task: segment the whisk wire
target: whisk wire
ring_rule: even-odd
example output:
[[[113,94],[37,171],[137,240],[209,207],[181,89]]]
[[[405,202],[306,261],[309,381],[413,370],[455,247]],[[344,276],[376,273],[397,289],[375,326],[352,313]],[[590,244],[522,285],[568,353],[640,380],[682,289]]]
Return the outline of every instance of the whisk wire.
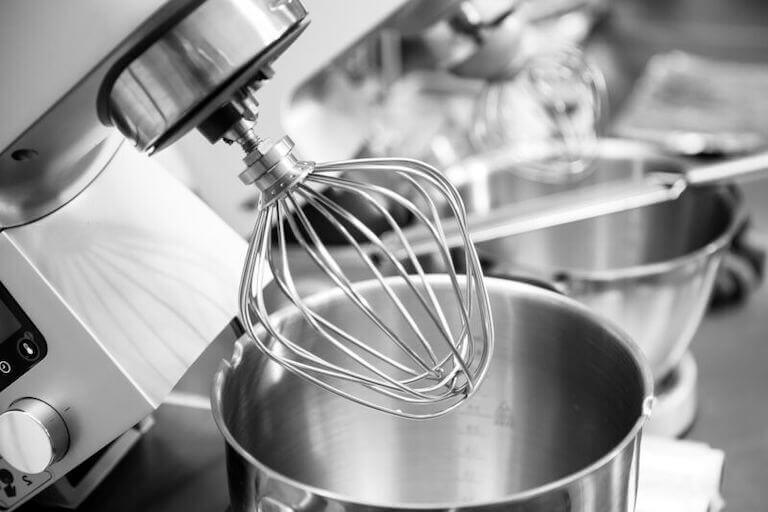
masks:
[[[314,321],[325,320],[309,308],[302,300],[293,279],[289,264],[289,259],[286,248],[284,227],[286,219],[285,205],[281,203],[277,208],[277,237],[279,241],[277,245],[282,265],[278,266],[275,262],[275,251],[268,251],[267,256],[270,269],[276,282],[281,290],[294,306],[300,309]],[[326,367],[331,367],[340,372],[340,367],[325,362],[293,343],[289,343],[291,347],[297,347],[296,352]],[[348,341],[359,344],[355,337],[348,336]],[[362,344],[362,349],[371,349],[366,345]],[[387,359],[383,355],[377,354],[383,360]],[[409,371],[404,365],[402,371]],[[338,347],[343,350],[343,344]]]
[[[423,171],[421,177],[432,184],[448,197],[452,212],[465,231],[467,228],[466,214],[457,191],[450,185],[442,174],[432,167],[417,161],[391,158],[392,159],[376,159],[377,165],[369,165],[356,171],[364,172],[368,170],[393,172],[407,174],[414,167]],[[392,199],[405,207],[425,224],[436,240],[436,248],[449,268],[453,267],[449,251],[447,249],[437,209],[428,194],[419,187],[423,194],[426,201],[430,206],[430,212],[433,218],[432,222],[412,203],[394,192],[382,187],[341,178],[334,178],[334,181],[343,182],[349,191],[359,187],[368,190],[373,190]],[[474,276],[467,272],[467,294],[473,294],[473,278],[482,280],[482,274],[480,270],[479,261],[474,251],[469,251],[467,255],[471,263],[470,268],[476,269]],[[449,273],[456,294],[463,299],[463,295],[454,273]],[[472,305],[471,301],[467,301],[465,305],[466,311],[461,309],[466,325]],[[402,235],[398,237],[405,242],[405,237],[396,225],[394,230]],[[337,163],[328,166],[336,170],[344,167]],[[408,244],[404,242],[404,247],[409,248]],[[323,164],[322,169],[328,168]],[[459,340],[463,339],[463,332]]]
[[[405,236],[400,227],[388,211],[371,196],[365,192],[370,191],[386,195],[400,206],[405,208],[428,227],[437,238],[437,232],[434,227],[413,203],[382,187],[340,179],[337,187],[353,193],[361,195],[364,199],[368,200],[387,221],[391,229],[391,233],[395,234],[405,250],[409,260],[420,277],[420,281],[431,297],[431,301],[435,309],[435,313],[439,315],[441,310],[433,292],[429,293],[432,289],[425,277],[423,268],[415,254],[410,250]],[[346,211],[345,219],[352,223],[360,229],[364,229],[368,239],[393,266],[403,275],[407,275],[407,271],[403,266],[399,258],[395,257],[389,249],[388,251],[384,241],[369,230]],[[444,328],[442,332],[448,342],[450,339],[450,329],[442,316],[440,323]],[[443,251],[445,265],[451,264],[449,251]],[[422,301],[424,297],[412,286],[413,290]],[[329,202],[335,210],[339,206]],[[412,280],[408,279],[407,283],[412,284]],[[430,310],[425,304],[425,309]]]
[[[422,295],[411,279],[403,279],[413,292],[438,329],[443,329],[443,335],[446,342],[451,343],[449,337],[450,329],[445,318],[445,314],[434,296],[434,292],[428,283],[422,269],[421,277],[427,292],[427,298]],[[347,211],[311,189],[305,191],[312,195],[314,199],[326,206],[367,236],[368,240],[381,249],[385,249],[383,242],[362,223]],[[361,247],[359,243],[347,231],[345,237],[372,272],[387,290],[391,290],[383,279],[368,255]],[[391,297],[397,308],[410,324],[415,324],[408,314],[401,301],[395,296]],[[389,257],[390,261],[404,276],[406,273],[400,262],[395,259],[384,250],[385,257]],[[433,355],[434,368],[440,368],[448,361],[449,355],[438,363]],[[398,226],[384,209],[383,215],[389,218],[394,228],[399,230]],[[437,385],[442,385],[454,376],[446,373],[446,379]],[[431,294],[431,305],[437,311],[431,311],[427,299]],[[435,354],[429,345],[423,340],[427,350],[432,354]],[[384,208],[376,201],[372,200],[371,204],[379,208]],[[469,329],[465,323],[462,327],[462,333]],[[329,212],[325,212],[331,221],[335,220]],[[460,356],[465,357],[467,352],[462,349]],[[459,365],[466,372],[466,367]]]
[[[340,179],[339,188],[362,194],[362,190],[371,190],[387,196],[408,210],[424,223],[435,238],[436,248],[446,265],[450,268],[454,265],[449,252],[444,246],[444,238],[435,227],[435,223],[431,222],[414,204],[395,193],[380,186],[355,182],[350,180]],[[415,253],[411,250],[406,238],[400,227],[392,220],[392,231],[401,242],[409,259],[413,263],[431,301],[437,305],[437,302],[432,289],[426,281],[426,277]],[[447,338],[448,345],[458,359],[460,366],[462,359],[468,355],[461,349],[466,332],[469,328],[467,315],[462,318],[462,329],[457,342]],[[382,251],[385,256],[403,276],[408,274],[397,257],[393,255],[391,251],[387,250],[383,241],[371,238],[371,242]],[[465,299],[458,283],[454,279],[453,284],[455,294],[468,310],[471,311],[471,302]],[[450,328],[446,326],[443,332],[450,333]],[[415,292],[421,301],[424,296]],[[410,287],[413,284],[410,279],[406,279]],[[462,365],[462,370],[468,373],[468,369]],[[373,201],[369,196],[363,195],[367,199]],[[440,307],[436,306],[439,315]],[[425,310],[430,311],[425,304]]]
[[[319,165],[300,161],[291,155],[292,143],[285,139],[265,152],[255,149],[248,162],[258,162],[243,176],[257,185],[269,200],[260,200],[257,220],[252,234],[240,289],[240,311],[247,333],[267,356],[294,374],[340,396],[375,409],[408,418],[431,418],[455,409],[475,391],[487,371],[493,346],[493,332],[489,303],[477,254],[468,236],[466,214],[457,191],[437,169],[409,159],[376,159],[348,160]],[[435,247],[435,255],[446,264],[453,294],[446,302],[440,301],[424,266],[389,209],[392,205],[427,227]],[[306,301],[292,271],[295,251],[300,251],[351,306],[336,317],[322,314],[322,297]],[[464,258],[468,270],[462,286],[441,225],[442,213],[454,216],[465,233]],[[342,191],[381,215],[388,234],[380,235],[349,209],[320,191],[326,188]],[[276,313],[270,310],[263,291],[271,272],[276,288],[293,308]],[[317,219],[347,245],[342,253],[328,248],[312,219]],[[377,312],[367,298],[372,291],[393,306]],[[397,179],[408,191],[376,185],[379,176]],[[283,321],[296,318],[304,322],[297,340]],[[348,271],[367,273],[372,279],[365,283],[352,283]],[[288,236],[297,244],[288,251]]]
[[[402,383],[390,377],[346,347],[332,336],[318,324],[322,324],[355,345],[368,352],[380,356],[384,360],[391,361],[333,324],[307,307],[298,295],[294,286],[289,272],[284,274],[277,271],[275,278],[281,288],[286,294],[290,294],[295,306],[301,310],[309,324],[319,332],[323,333],[328,341],[351,358],[373,373],[378,375],[385,381],[375,380],[353,371],[321,360],[319,366],[306,363],[293,361],[292,363],[297,367],[350,381],[363,382],[380,388],[397,389],[423,399],[430,398],[421,392],[409,388]],[[271,329],[271,324],[268,318],[262,320],[268,330],[290,349],[301,354],[307,354],[304,349],[295,350],[296,345],[281,334]],[[313,356],[312,361],[318,363],[318,359]]]
[[[336,285],[343,290],[349,299],[380,329],[399,347],[419,365],[426,371],[430,371],[430,366],[425,362],[377,317],[366,300],[354,292],[352,283],[345,277],[342,270],[327,250],[304,214],[299,210],[297,214],[303,227],[318,250],[312,249],[290,217],[288,220],[292,227],[299,242],[319,267],[323,268]],[[383,278],[373,266],[374,271],[382,285],[392,299],[397,300],[389,287],[385,285]],[[349,238],[354,238],[340,225],[335,227],[342,230]],[[398,308],[402,308],[402,304],[397,301]],[[420,336],[422,334],[412,325]],[[325,269],[323,264],[329,265]]]
[[[429,181],[441,189],[446,196],[454,217],[465,233],[469,232],[466,210],[458,192],[439,171],[421,161],[411,161],[410,165],[422,171]],[[480,290],[478,296],[481,300],[486,300],[482,308],[490,308],[482,276],[482,269],[476,252],[470,241],[470,246],[465,248],[465,257],[468,261],[466,276],[466,283],[467,297],[473,296],[473,287],[475,283]],[[414,183],[414,187],[423,197],[429,206],[439,238],[438,243],[439,249],[444,255],[444,259],[450,259],[449,251],[447,247],[446,238],[436,205],[425,189],[418,183]],[[472,300],[467,300],[466,307],[461,310],[467,325],[472,314]],[[449,277],[458,296],[462,297],[461,292],[455,272],[448,272]],[[473,349],[474,338],[469,337],[468,342],[471,349]],[[493,332],[488,335],[493,338]]]
[[[325,269],[327,274],[334,282],[337,286],[343,290],[354,304],[359,307],[374,324],[379,328],[393,341],[399,345],[403,344],[395,335],[392,331],[387,328],[373,312],[369,306],[358,295],[354,294],[351,288],[352,284],[339,272],[332,273]],[[297,232],[297,225],[290,219],[289,219],[298,241],[302,245],[318,266],[322,266],[323,262],[320,255],[310,247],[308,243],[300,232]],[[367,345],[361,343],[350,335],[346,335],[347,339],[355,339],[354,343],[358,346],[362,346],[367,351],[373,355],[380,355],[378,352],[374,351]],[[413,360],[423,368],[423,370],[428,371],[429,367],[419,359],[417,355],[413,354]],[[300,299],[298,299],[298,306],[306,313],[305,307]],[[408,369],[409,374],[416,371]],[[390,359],[382,357],[383,360],[390,361]]]
[[[435,230],[437,234],[437,243],[440,248],[440,252],[446,265],[452,265],[452,261],[450,253],[447,247],[445,235],[435,203],[428,193],[418,182],[408,175],[403,175],[404,178],[411,183],[415,191],[421,195],[422,199],[428,206],[434,222]],[[470,359],[474,349],[474,344],[471,337],[465,338],[469,325],[473,305],[471,300],[472,292],[472,278],[468,272],[466,276],[466,284],[467,294],[463,294],[459,285],[456,274],[451,272],[450,276],[454,290],[458,297],[465,303],[465,307],[461,309],[463,316],[463,324],[465,328],[459,335],[459,343],[462,347],[466,338],[467,343],[468,353]],[[409,247],[401,230],[400,231],[400,237],[405,247]],[[458,211],[453,213],[461,218],[465,212]],[[468,383],[471,386],[475,384],[470,380]],[[431,287],[430,292],[434,293]]]
[[[385,289],[389,298],[395,305],[399,312],[414,329],[422,346],[431,358],[433,366],[437,364],[437,359],[433,350],[421,332],[416,326],[416,322],[409,314],[390,286],[385,283],[384,277],[376,267],[370,256],[363,250],[353,236],[341,224],[336,226],[348,242],[356,251],[365,264]],[[318,202],[313,204],[330,222],[336,222],[334,213],[353,226],[375,245],[380,248],[384,248],[383,243],[373,232],[349,212],[316,192],[309,190],[311,197]],[[419,298],[423,299],[409,279],[405,279],[406,283],[410,285]],[[380,204],[371,198],[371,204],[375,207],[382,208]],[[429,310],[424,302],[422,304],[434,320],[433,312]],[[449,335],[443,331],[444,338],[448,339]],[[402,268],[399,262],[395,264]]]
[[[397,414],[407,417],[416,418],[432,417],[432,414],[414,414],[392,409],[376,402],[357,396],[328,383],[314,374],[318,373],[342,379],[354,379],[366,383],[383,394],[407,402],[415,400],[388,391],[381,382],[361,377],[357,378],[346,369],[334,370],[327,367],[317,367],[281,357],[271,346],[266,346],[252,327],[259,323],[281,343],[293,344],[275,329],[268,316],[263,323],[259,315],[248,303],[250,295],[246,293],[241,293],[241,312],[246,330],[253,342],[269,357],[279,364],[305,379],[344,398],[380,411]],[[246,291],[254,285],[258,291],[264,288],[264,273],[259,273],[254,276],[254,270],[262,264],[264,258],[263,243],[268,239],[265,235],[266,226],[270,225],[271,214],[268,214],[257,220],[253,232],[241,284],[241,291]],[[259,306],[264,307],[263,298],[257,294],[255,298]],[[437,400],[443,400],[451,397],[447,392]],[[445,411],[455,408],[459,404],[455,404],[445,409]],[[433,397],[428,401],[432,402],[437,398]]]

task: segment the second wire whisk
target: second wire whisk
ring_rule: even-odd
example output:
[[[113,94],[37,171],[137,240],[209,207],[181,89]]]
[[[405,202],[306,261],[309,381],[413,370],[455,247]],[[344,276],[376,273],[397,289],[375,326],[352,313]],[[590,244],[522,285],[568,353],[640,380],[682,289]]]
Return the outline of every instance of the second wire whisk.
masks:
[[[466,215],[459,194],[441,173],[424,163],[407,159],[360,159],[321,164],[299,160],[293,153],[293,142],[285,137],[273,145],[257,139],[246,150],[247,169],[241,175],[242,182],[256,185],[261,192],[255,225],[250,240],[240,291],[240,313],[247,332],[262,351],[284,368],[328,390],[366,406],[407,418],[432,418],[454,409],[475,392],[489,367],[494,337],[490,307],[479,260],[468,233]],[[317,313],[301,293],[294,267],[297,249],[328,285],[342,289],[347,299],[345,314],[356,315],[355,329],[343,328]],[[392,206],[401,210],[413,225],[424,225],[432,236],[435,249],[446,265],[454,293],[451,300],[438,300],[422,266],[391,211]],[[271,274],[282,297],[300,311],[307,335],[293,340],[282,334],[279,317],[271,312],[263,291]],[[334,201],[329,191],[341,192],[380,215],[389,232],[379,235],[342,202]],[[465,242],[458,252],[447,249],[441,224],[446,214],[462,227]],[[324,241],[318,222],[348,244],[343,261]],[[364,293],[371,285],[387,293],[390,308],[373,310]],[[330,344],[315,352],[308,340]],[[455,257],[467,271],[465,275],[456,274]],[[404,303],[418,303],[418,308],[405,308]],[[363,285],[354,282],[366,277],[370,280]],[[382,178],[393,186],[381,186]]]

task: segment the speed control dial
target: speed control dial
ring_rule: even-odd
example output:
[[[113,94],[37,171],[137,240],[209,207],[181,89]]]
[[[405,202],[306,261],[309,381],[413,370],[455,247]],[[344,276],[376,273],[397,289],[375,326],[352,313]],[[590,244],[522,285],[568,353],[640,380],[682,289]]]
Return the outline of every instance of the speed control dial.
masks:
[[[55,409],[43,401],[31,398],[24,398],[15,402],[4,412],[0,415],[0,456],[9,464],[21,472],[31,474],[41,473],[64,456],[69,447],[69,434],[65,422]]]

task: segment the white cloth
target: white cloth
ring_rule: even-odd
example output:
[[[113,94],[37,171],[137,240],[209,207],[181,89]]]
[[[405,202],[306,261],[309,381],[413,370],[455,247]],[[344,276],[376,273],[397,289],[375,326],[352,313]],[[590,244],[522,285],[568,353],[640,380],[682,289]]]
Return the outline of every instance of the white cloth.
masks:
[[[715,449],[704,443],[649,436],[644,436],[641,444],[640,471],[636,512],[717,512],[725,506],[720,493],[725,456],[723,451]]]

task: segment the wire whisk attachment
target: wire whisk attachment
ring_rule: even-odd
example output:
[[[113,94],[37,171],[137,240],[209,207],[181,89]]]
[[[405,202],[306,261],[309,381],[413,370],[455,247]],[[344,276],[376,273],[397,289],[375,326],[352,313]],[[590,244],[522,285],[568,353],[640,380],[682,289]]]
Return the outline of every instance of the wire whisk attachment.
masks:
[[[607,89],[602,72],[591,64],[580,49],[568,46],[530,57],[512,80],[494,81],[489,83],[477,100],[471,137],[477,149],[513,148],[519,153],[521,162],[515,169],[533,179],[548,182],[568,181],[586,174],[591,169],[607,104]]]
[[[248,168],[240,179],[259,188],[261,196],[255,225],[251,236],[240,291],[240,313],[247,332],[262,351],[283,368],[334,393],[375,409],[408,418],[433,418],[454,409],[477,390],[489,366],[494,337],[490,306],[480,263],[468,233],[466,214],[458,192],[439,171],[419,161],[393,158],[352,160],[321,164],[298,160],[292,153],[293,143],[287,137],[270,147],[262,141],[245,159]],[[449,300],[436,294],[417,255],[390,210],[394,206],[406,212],[411,225],[424,225],[432,235],[434,249],[446,265],[454,294]],[[314,268],[314,276],[322,276],[329,286],[341,289],[346,297],[343,326],[317,313],[313,306],[322,296],[304,300],[293,268],[302,260]],[[281,331],[282,313],[271,310],[264,293],[270,274],[281,295],[303,318],[302,335],[290,338]],[[383,218],[388,229],[377,235],[348,205],[333,200],[330,191],[340,191]],[[464,243],[458,253],[449,251],[440,221],[448,213],[463,230]],[[319,223],[335,231],[335,237],[347,241],[344,249],[330,248],[317,228]],[[373,309],[365,295],[372,287],[386,294],[389,307]],[[457,275],[454,257],[467,267],[466,275]]]

